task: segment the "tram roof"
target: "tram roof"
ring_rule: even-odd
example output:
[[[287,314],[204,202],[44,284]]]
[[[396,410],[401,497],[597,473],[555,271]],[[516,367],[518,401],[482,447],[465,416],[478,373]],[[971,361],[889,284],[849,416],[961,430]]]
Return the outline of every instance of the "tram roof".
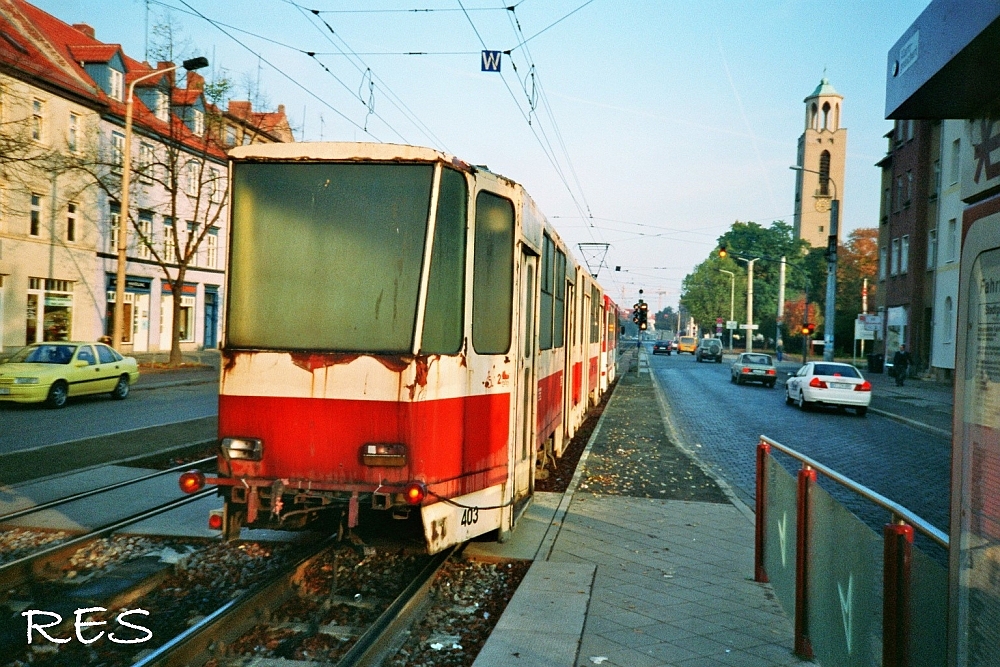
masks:
[[[280,143],[254,144],[236,147],[229,151],[229,157],[238,160],[279,160],[283,161],[302,160],[367,160],[382,161],[411,160],[435,162],[440,161],[452,164],[458,168],[469,171],[474,170],[472,166],[451,155],[430,148],[399,144],[364,142],[290,142]]]

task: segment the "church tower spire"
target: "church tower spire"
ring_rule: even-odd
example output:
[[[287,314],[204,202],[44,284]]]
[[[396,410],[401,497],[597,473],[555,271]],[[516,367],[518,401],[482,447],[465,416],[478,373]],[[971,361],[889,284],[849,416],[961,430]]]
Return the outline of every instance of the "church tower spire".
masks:
[[[840,126],[843,98],[824,76],[812,94],[805,98],[805,129],[798,142],[797,165],[803,168],[796,176],[794,227],[795,237],[807,240],[812,247],[826,247],[829,235],[830,205],[834,198],[844,201],[844,174],[847,138],[847,129]]]

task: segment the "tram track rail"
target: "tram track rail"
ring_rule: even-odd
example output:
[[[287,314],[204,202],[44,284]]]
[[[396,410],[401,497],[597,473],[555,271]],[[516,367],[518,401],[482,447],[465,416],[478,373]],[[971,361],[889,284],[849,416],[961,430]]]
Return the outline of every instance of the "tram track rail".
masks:
[[[37,578],[54,569],[56,563],[62,562],[81,547],[129,526],[216,494],[215,489],[207,489],[197,493],[179,497],[159,505],[59,542],[0,565],[0,591],[11,589],[31,582]]]
[[[132,667],[184,667],[190,665],[202,665],[210,659],[221,665],[227,664],[227,650],[231,643],[257,625],[269,622],[273,613],[295,595],[297,582],[311,565],[326,552],[341,544],[335,535],[312,547],[309,552],[258,587],[230,601],[135,663]],[[338,667],[357,667],[378,665],[402,643],[401,637],[424,609],[433,581],[442,567],[461,547],[454,547],[431,557],[418,574],[372,623],[359,634],[349,650],[334,664]],[[284,660],[282,664],[295,664],[289,660]]]
[[[101,487],[80,492],[11,512],[0,514],[0,523],[8,522],[31,514],[64,504],[91,497],[170,474],[174,474],[217,462],[216,457],[212,456],[189,462],[163,470],[156,471],[139,477],[122,481]]]

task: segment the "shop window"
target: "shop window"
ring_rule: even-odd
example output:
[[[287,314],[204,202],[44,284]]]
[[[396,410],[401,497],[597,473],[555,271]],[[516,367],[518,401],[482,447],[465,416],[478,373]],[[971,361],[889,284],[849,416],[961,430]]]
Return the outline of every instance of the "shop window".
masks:
[[[182,296],[179,314],[179,334],[181,342],[193,342],[195,333],[195,298],[188,296]]]
[[[73,282],[64,280],[36,278],[29,278],[29,285],[26,315],[26,344],[49,341],[63,341],[72,340]]]
[[[124,295],[123,318],[122,343],[133,343],[133,331],[136,327],[135,316],[135,294],[127,291]],[[114,330],[114,324],[116,297],[116,291],[112,290],[107,293],[107,305],[105,327],[105,334],[109,336],[113,336]]]

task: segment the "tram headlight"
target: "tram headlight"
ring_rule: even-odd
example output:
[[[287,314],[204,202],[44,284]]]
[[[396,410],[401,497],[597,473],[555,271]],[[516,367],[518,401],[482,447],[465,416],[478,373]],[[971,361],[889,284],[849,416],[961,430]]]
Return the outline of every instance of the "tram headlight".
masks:
[[[231,460],[261,461],[263,452],[263,445],[262,440],[253,438],[223,438],[221,442],[221,449],[225,457]]]
[[[395,443],[368,443],[362,446],[361,453],[361,457],[364,464],[370,466],[401,467],[406,465],[406,448],[403,444]]]

